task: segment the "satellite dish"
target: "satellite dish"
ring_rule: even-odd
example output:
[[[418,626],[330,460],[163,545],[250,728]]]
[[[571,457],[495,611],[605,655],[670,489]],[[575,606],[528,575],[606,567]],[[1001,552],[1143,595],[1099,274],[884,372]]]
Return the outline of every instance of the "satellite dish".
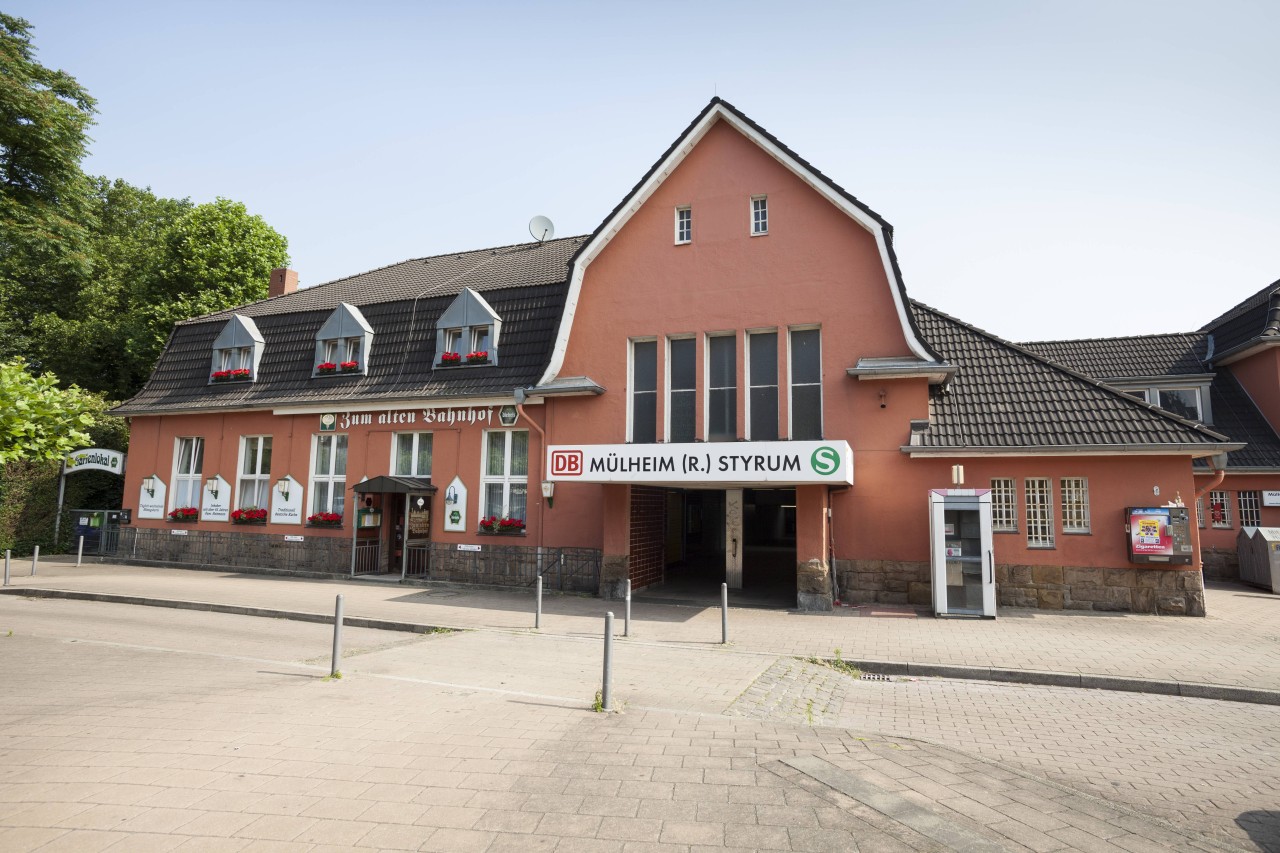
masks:
[[[537,215],[531,219],[528,226],[530,234],[540,243],[552,238],[555,232],[553,223],[547,216]]]

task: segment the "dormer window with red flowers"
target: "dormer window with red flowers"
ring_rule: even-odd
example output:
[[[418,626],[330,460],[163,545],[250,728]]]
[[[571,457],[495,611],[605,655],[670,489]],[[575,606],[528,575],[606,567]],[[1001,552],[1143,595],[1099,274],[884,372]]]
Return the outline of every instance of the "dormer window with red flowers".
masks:
[[[249,382],[254,380],[264,346],[264,339],[251,318],[235,315],[226,324],[214,342],[209,380],[210,384]]]
[[[313,376],[361,374],[366,373],[373,336],[372,328],[356,306],[342,302],[328,318],[317,335]]]
[[[444,311],[437,322],[437,339],[435,364],[440,367],[488,365],[497,363],[498,340],[502,321],[484,298],[474,290],[467,288],[455,298],[454,302]]]

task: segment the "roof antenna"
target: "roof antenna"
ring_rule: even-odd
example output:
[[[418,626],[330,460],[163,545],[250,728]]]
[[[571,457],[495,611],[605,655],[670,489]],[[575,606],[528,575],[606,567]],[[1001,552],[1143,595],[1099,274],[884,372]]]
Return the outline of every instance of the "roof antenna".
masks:
[[[540,215],[536,215],[529,221],[528,228],[531,235],[540,243],[542,243],[554,237],[555,230],[552,222],[548,217]]]

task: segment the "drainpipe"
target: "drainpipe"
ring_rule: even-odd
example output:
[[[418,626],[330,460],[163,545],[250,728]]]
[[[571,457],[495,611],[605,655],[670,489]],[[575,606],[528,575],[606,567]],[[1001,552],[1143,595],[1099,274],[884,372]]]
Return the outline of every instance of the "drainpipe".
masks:
[[[1209,491],[1221,484],[1225,478],[1227,459],[1227,453],[1219,453],[1210,457],[1210,463],[1215,475],[1213,480],[1201,488],[1196,491],[1195,496],[1198,499],[1202,497]]]
[[[828,487],[827,494],[827,505],[825,509],[827,515],[828,533],[828,563],[831,576],[831,582],[833,598],[833,605],[840,604],[840,593],[836,569],[834,564],[835,536],[833,505],[833,496],[850,490],[851,486],[846,485],[837,487]]]
[[[541,495],[541,485],[545,475],[544,469],[546,452],[546,434],[542,427],[538,425],[524,409],[524,402],[526,398],[525,388],[516,388],[514,392],[517,413],[540,435],[540,451],[537,466],[538,473],[537,490],[536,494]],[[540,548],[545,545],[544,536],[545,510],[539,510],[539,533],[538,540]]]

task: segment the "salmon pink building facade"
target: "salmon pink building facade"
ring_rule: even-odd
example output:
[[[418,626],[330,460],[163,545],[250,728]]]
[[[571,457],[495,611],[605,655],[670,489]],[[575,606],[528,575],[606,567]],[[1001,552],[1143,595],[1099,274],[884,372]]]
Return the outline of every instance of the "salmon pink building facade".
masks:
[[[715,98],[591,235],[413,260],[301,291],[282,274],[271,299],[179,324],[146,389],[119,409],[133,420],[126,494],[134,515],[119,556],[139,560],[521,585],[540,575],[555,586],[617,597],[627,588],[657,595],[712,595],[725,583],[738,600],[811,610],[866,603],[932,606],[935,612],[992,616],[1002,606],[1203,614],[1202,550],[1222,528],[1196,524],[1196,502],[1234,482],[1228,460],[1248,444],[1203,417],[1146,399],[1086,358],[1099,341],[1016,346],[908,298],[888,223],[732,106]],[[1278,388],[1275,352],[1267,348],[1247,367]],[[1204,366],[1161,389],[1219,381]]]

